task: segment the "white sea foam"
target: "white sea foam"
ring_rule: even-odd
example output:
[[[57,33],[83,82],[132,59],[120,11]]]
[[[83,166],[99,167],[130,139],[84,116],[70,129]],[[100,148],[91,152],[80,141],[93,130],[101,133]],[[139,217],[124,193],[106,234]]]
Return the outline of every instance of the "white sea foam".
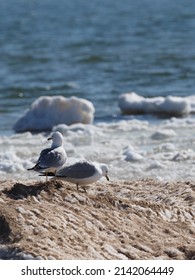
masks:
[[[166,121],[162,120],[152,123],[135,119],[119,121],[114,123],[99,123],[95,125],[89,124],[74,124],[69,126],[61,124],[54,127],[53,131],[59,130],[64,135],[64,146],[68,157],[67,164],[71,164],[78,160],[86,159],[94,162],[105,163],[108,165],[109,169],[110,180],[123,179],[132,179],[150,177],[166,180],[194,179],[195,169],[195,120],[188,118],[181,119],[173,118]],[[41,150],[48,147],[47,134],[40,133],[36,134],[27,133],[15,134],[11,136],[0,136],[0,178],[3,179],[11,178],[24,179],[30,178],[40,180],[40,177],[35,173],[26,171],[26,169],[34,163]],[[151,136],[158,135],[156,139]]]
[[[133,92],[131,93],[125,93],[120,95],[119,98],[119,106],[121,110],[124,114],[163,114],[171,116],[182,116],[187,115],[191,113],[195,113],[195,99],[193,96],[183,97],[170,96],[164,97],[160,97],[146,98],[137,94]]]
[[[66,98],[62,96],[42,96],[33,102],[31,106],[19,120],[15,124],[13,128],[16,132],[33,131],[42,131],[51,130],[53,126],[63,123],[69,125],[75,123],[81,123],[88,124],[93,122],[95,109],[92,103],[88,100],[75,97]]]

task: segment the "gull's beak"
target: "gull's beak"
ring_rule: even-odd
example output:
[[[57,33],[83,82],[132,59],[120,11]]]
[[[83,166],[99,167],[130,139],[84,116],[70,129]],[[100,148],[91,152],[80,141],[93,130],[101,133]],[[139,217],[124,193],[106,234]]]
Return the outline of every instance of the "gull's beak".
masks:
[[[49,137],[47,140],[50,141],[48,140],[52,140],[52,137]]]
[[[105,176],[108,181],[109,181],[109,178],[107,174]]]

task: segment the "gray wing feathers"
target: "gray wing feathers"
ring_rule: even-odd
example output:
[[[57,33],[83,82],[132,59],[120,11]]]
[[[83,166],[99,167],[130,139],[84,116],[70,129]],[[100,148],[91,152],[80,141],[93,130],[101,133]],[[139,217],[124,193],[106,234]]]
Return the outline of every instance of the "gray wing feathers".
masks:
[[[65,156],[66,158],[65,151],[63,154],[62,151],[55,149],[45,149],[45,151],[42,151],[41,155],[40,156],[38,161],[39,163],[40,168],[58,167],[63,165],[65,161]]]
[[[92,176],[96,171],[96,167],[88,162],[80,162],[64,168],[58,171],[56,175],[58,177],[65,177],[69,178],[82,179]]]
[[[58,151],[50,151],[50,152],[46,154],[41,157],[40,164],[38,164],[42,167],[50,167],[50,166],[54,167],[58,167],[62,165],[63,165],[64,161],[64,154],[63,154]]]
[[[43,156],[53,150],[51,148],[47,148],[43,150],[42,150],[39,157],[38,162],[42,156],[43,158]]]

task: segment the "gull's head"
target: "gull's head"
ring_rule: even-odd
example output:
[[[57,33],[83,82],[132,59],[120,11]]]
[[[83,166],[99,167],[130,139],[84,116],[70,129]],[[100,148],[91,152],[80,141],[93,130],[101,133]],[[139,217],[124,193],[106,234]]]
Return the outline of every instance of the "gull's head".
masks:
[[[57,147],[62,146],[63,142],[63,137],[61,133],[57,131],[58,132],[54,132],[51,136],[51,137],[48,138],[48,140],[52,140],[53,141],[52,146],[53,147]]]
[[[105,164],[101,164],[100,167],[102,171],[102,175],[103,177],[104,175],[109,182],[108,171],[108,166]]]

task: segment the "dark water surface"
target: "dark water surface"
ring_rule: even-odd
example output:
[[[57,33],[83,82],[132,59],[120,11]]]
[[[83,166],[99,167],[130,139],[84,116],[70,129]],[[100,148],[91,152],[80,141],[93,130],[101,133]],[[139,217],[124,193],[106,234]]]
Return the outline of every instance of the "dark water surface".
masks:
[[[96,109],[96,119],[108,119],[120,114],[117,103],[118,96],[124,92],[134,91],[144,96],[158,96],[175,95],[179,96],[194,95],[195,89],[195,0],[179,0],[175,1],[165,0],[124,0],[120,1],[116,0],[40,0],[0,0],[1,7],[0,12],[0,133],[10,132],[16,120],[35,99],[42,95],[62,95],[67,97],[75,95],[92,101]]]

